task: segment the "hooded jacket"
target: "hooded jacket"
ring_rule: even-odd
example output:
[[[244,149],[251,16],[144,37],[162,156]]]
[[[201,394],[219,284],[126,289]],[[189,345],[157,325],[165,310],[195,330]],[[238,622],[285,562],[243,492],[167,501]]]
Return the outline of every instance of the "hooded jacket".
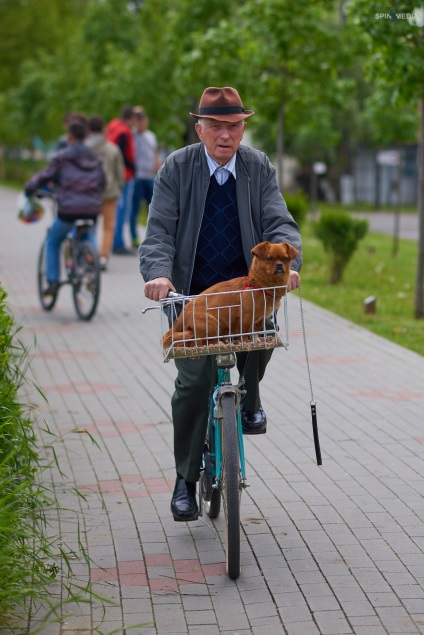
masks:
[[[101,158],[106,180],[106,186],[103,195],[103,200],[115,199],[119,197],[122,188],[124,184],[124,163],[121,151],[115,144],[108,142],[102,133],[93,133],[86,139],[85,144],[95,152]]]
[[[135,141],[131,129],[125,122],[120,119],[113,119],[108,125],[106,131],[106,136],[107,140],[119,146],[123,156],[125,167],[125,177],[126,181],[133,179],[135,172]]]
[[[139,249],[141,274],[146,282],[159,277],[166,277],[171,280],[178,292],[189,293],[197,246],[210,179],[210,175],[203,143],[197,143],[178,150],[168,157],[156,176],[152,201],[150,205],[145,239]],[[289,212],[278,187],[274,168],[265,154],[247,146],[239,146],[236,158],[236,191],[243,249],[246,262],[249,268],[253,258],[251,250],[255,245],[263,241],[275,243],[288,242],[300,251],[299,255],[291,264],[292,269],[299,271],[302,263],[301,250],[301,240],[298,226]]]
[[[58,204],[58,218],[70,221],[81,218],[95,218],[101,211],[102,196],[105,186],[105,178],[100,158],[90,149],[82,143],[76,142],[70,144],[67,148],[55,154],[47,167],[32,178],[25,186],[25,193],[29,195],[42,186],[52,182],[56,185],[56,189]]]

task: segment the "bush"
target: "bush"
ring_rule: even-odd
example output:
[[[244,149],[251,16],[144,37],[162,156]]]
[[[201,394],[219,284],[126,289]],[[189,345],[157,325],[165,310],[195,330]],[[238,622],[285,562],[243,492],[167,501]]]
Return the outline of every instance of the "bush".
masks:
[[[343,211],[329,211],[321,214],[319,219],[314,225],[314,232],[317,238],[322,241],[325,251],[330,254],[330,274],[329,283],[336,284],[341,280],[346,266],[357,248],[360,240],[365,236],[368,230],[368,221],[364,220],[354,219],[347,213]]]
[[[289,212],[290,212],[300,228],[307,216],[309,204],[308,205],[308,200],[304,192],[300,189],[298,189],[295,194],[286,193],[284,196]]]
[[[43,169],[47,164],[47,160],[24,159],[12,158],[7,157],[3,159],[3,163],[0,170],[0,179],[9,185],[22,189],[26,182],[37,172]]]

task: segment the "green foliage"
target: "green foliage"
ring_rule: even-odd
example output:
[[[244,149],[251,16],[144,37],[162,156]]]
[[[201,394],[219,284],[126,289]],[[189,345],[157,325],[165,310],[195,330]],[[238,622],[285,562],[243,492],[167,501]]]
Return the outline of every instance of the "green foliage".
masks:
[[[300,189],[298,189],[295,194],[287,193],[284,194],[284,198],[288,209],[291,214],[300,228],[306,219],[308,211],[309,205],[308,200],[304,192]]]
[[[324,248],[330,255],[331,264],[329,282],[335,284],[341,280],[346,266],[356,250],[361,239],[366,235],[368,228],[368,220],[363,220],[355,219],[347,213],[342,211],[331,211],[322,213],[314,228],[316,237],[322,241]]]
[[[410,101],[409,81],[422,77],[423,57],[419,30],[402,19],[395,24],[374,18],[374,13],[381,10],[380,3],[364,0],[342,3],[348,13],[334,0],[300,0],[295,9],[289,0],[247,0],[239,4],[232,0],[211,2],[202,0],[194,5],[188,0],[172,3],[167,0],[64,0],[58,4],[47,0],[1,0],[0,5],[0,55],[6,61],[0,72],[0,143],[28,146],[36,134],[46,141],[54,140],[62,131],[62,117],[66,110],[81,110],[91,114],[96,112],[108,119],[118,116],[124,104],[144,105],[160,142],[171,149],[197,140],[188,112],[195,107],[204,88],[209,85],[235,85],[247,106],[257,113],[248,121],[255,142],[268,153],[275,154],[279,120],[284,133],[279,140],[279,150],[295,155],[304,163],[322,160],[336,165],[336,171],[350,170],[350,150],[359,144],[376,145],[417,139],[415,97]]]
[[[44,514],[43,507],[47,503],[45,492],[35,484],[35,477],[39,465],[36,444],[36,438],[31,418],[18,399],[18,391],[23,381],[26,365],[27,352],[18,338],[13,319],[6,310],[6,293],[0,288],[0,580],[0,624],[8,621],[11,615],[38,591],[42,584],[52,580],[55,571],[54,562],[45,557],[48,541],[43,536]]]
[[[20,190],[28,180],[37,172],[46,167],[47,161],[43,160],[34,160],[30,159],[26,160],[18,159],[12,159],[6,158],[3,162],[0,174],[0,178],[8,185],[17,186]]]
[[[57,537],[48,537],[46,513],[57,504],[54,494],[39,482],[40,473],[47,467],[39,457],[33,412],[30,406],[21,404],[19,400],[20,389],[28,379],[28,352],[18,335],[19,331],[7,309],[5,291],[0,287],[0,581],[0,626],[12,630],[18,620],[28,613],[31,605],[34,610],[42,604],[48,604],[50,608],[48,615],[57,619],[57,609],[50,599],[50,586],[60,571],[62,558],[69,563],[69,556],[75,553],[59,545]],[[67,584],[68,596],[74,600],[83,599],[78,588],[77,593]]]
[[[70,34],[79,26],[80,16],[84,14],[86,0],[62,0],[58,2],[46,0],[3,0],[0,3],[0,58],[2,62],[0,68],[0,90],[4,90],[14,86],[19,82],[19,72],[21,65],[25,60],[37,58],[40,53],[47,52],[53,55]]]
[[[423,27],[412,20],[396,18],[397,14],[411,14],[417,11],[422,13],[422,7],[418,1],[415,5],[408,2],[397,2],[395,8],[384,7],[379,0],[354,0],[346,4],[350,22],[362,31],[367,51],[367,58],[363,68],[371,81],[385,82],[386,87],[391,87],[394,94],[400,93],[405,101],[417,101],[422,95],[424,56],[424,48]],[[375,17],[382,14],[394,16],[389,19]]]
[[[66,616],[66,608],[75,608],[75,604],[97,600],[103,607],[112,601],[95,594],[89,585],[72,580],[72,569],[70,560],[84,561],[88,567],[91,561],[81,541],[78,516],[75,512],[75,533],[77,537],[77,550],[70,549],[63,541],[63,536],[53,536],[48,516],[61,511],[53,489],[42,483],[41,475],[51,465],[39,456],[38,441],[34,426],[34,410],[27,404],[20,404],[19,397],[24,384],[29,381],[28,351],[19,338],[19,332],[7,308],[7,295],[0,285],[0,633],[12,632],[23,635],[40,635],[45,632],[46,624],[63,620]],[[35,617],[34,631],[20,625],[28,616]],[[151,622],[125,626],[125,632],[151,626]],[[60,600],[56,602],[53,585],[57,577],[61,587]],[[53,445],[47,446],[55,458],[56,467],[62,476]],[[105,635],[99,625],[92,631],[100,635]],[[37,613],[42,605],[45,609],[42,616]],[[67,508],[66,512],[68,520],[73,509]],[[112,633],[122,632],[121,627]]]

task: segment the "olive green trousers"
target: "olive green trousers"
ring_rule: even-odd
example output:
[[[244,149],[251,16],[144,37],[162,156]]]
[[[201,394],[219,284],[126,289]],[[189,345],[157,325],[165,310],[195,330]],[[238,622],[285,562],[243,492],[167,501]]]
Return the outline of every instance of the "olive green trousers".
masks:
[[[174,451],[177,473],[190,482],[198,481],[209,413],[209,403],[211,392],[217,382],[217,372],[215,356],[206,356],[195,359],[174,359],[178,372],[175,384],[175,391],[171,400],[174,431]],[[246,395],[243,399],[243,404],[252,412],[256,412],[261,406],[259,390],[259,383],[262,379],[267,365],[274,349],[237,353],[237,368],[240,374],[244,370]]]

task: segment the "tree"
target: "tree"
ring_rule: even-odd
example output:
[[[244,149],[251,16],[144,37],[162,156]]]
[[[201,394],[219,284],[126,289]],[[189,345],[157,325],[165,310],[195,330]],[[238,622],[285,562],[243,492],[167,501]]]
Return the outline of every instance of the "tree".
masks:
[[[301,139],[311,162],[318,157],[319,148],[333,147],[340,141],[340,135],[332,121],[334,110],[342,108],[349,92],[353,87],[352,83],[343,79],[338,72],[339,65],[350,58],[342,52],[340,28],[333,1],[303,0],[294,6],[287,0],[248,0],[234,7],[231,20],[224,18],[192,38],[194,46],[181,62],[183,77],[199,76],[199,69],[208,69],[208,77],[227,83],[233,81],[243,95],[243,101],[257,113],[252,124],[260,133],[262,144],[270,152],[269,143],[271,139],[276,150],[279,182],[282,183],[283,160],[286,143],[286,130],[293,131],[288,140]],[[217,52],[212,57],[211,50]]]
[[[402,2],[386,13],[381,12],[381,3],[374,0],[355,0],[348,4],[349,20],[361,30],[366,40],[369,55],[365,70],[370,81],[384,82],[386,89],[390,91],[395,102],[400,99],[417,109],[419,113],[419,129],[417,133],[419,140],[419,162],[418,166],[419,180],[418,202],[419,218],[419,250],[417,266],[415,304],[415,318],[424,318],[424,77],[423,73],[424,63],[424,17],[422,8],[413,9],[410,5]]]

